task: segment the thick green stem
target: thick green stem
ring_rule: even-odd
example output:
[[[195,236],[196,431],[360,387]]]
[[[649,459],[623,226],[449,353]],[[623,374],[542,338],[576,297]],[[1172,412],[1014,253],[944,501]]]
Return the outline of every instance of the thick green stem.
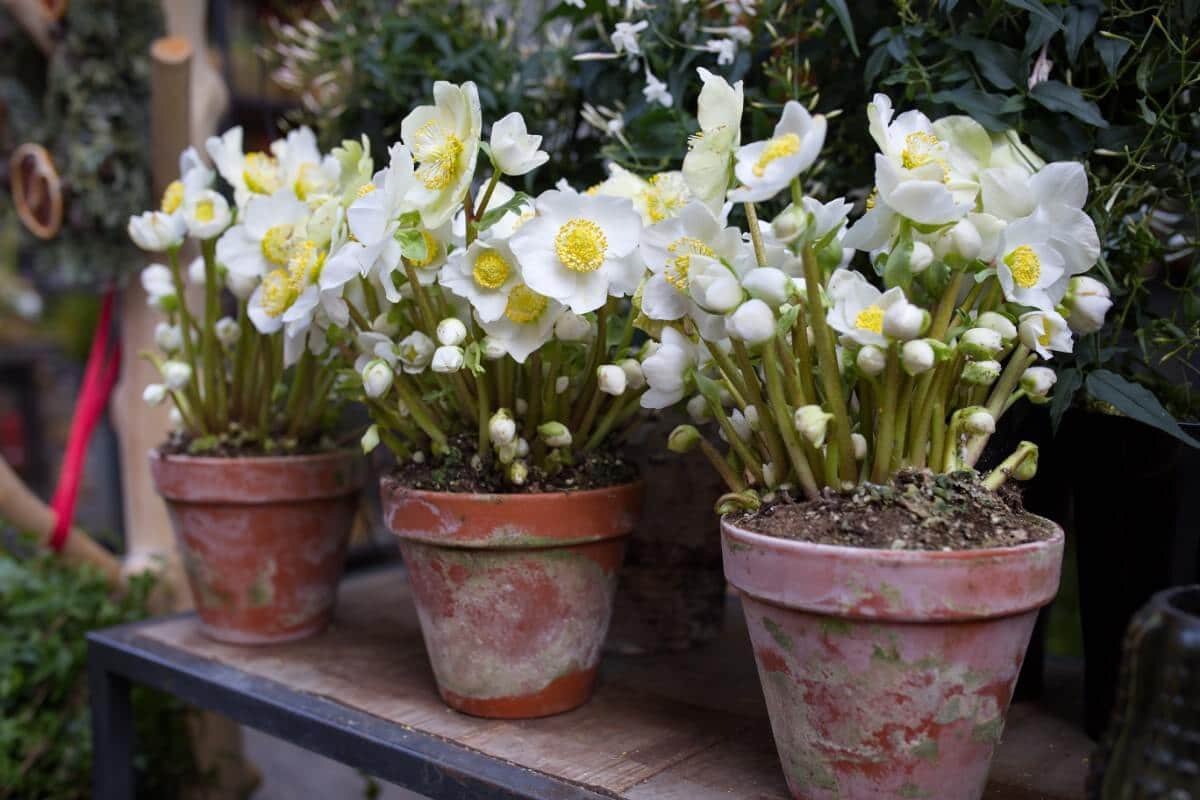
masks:
[[[880,406],[879,424],[875,439],[876,447],[872,464],[872,482],[883,484],[890,476],[891,456],[894,443],[894,433],[897,408],[897,398],[900,382],[899,360],[896,346],[893,342],[888,348],[882,400]]]
[[[185,360],[192,369],[193,378],[184,390],[193,411],[193,417],[198,426],[196,433],[203,435],[213,431],[213,423],[202,399],[199,387],[199,365],[192,337],[193,331],[197,329],[186,303],[186,287],[183,280],[179,260],[178,248],[168,250],[169,265],[178,301],[181,320],[180,330]]]
[[[931,324],[928,337],[943,341],[954,311],[957,306],[958,295],[961,290],[966,273],[958,270],[953,276],[938,305]]]
[[[368,312],[373,320],[378,317],[381,312],[379,301],[374,288],[365,276],[360,275],[359,278]],[[355,312],[358,309],[353,309],[352,304],[349,304]]]
[[[750,472],[756,483],[765,483],[762,468],[763,459],[754,453],[746,442],[741,439],[725,411],[719,404],[714,404],[710,398],[709,403],[710,410],[724,433],[728,443],[741,460],[746,470]]]
[[[982,480],[982,484],[990,490],[994,491],[1000,488],[1022,465],[1028,458],[1037,456],[1038,448],[1036,444],[1024,440],[1014,452],[994,469]]]
[[[595,429],[587,439],[583,449],[584,454],[590,452],[601,444],[617,422],[624,417],[631,405],[637,406],[642,392],[626,391],[622,396],[613,399],[608,408],[596,425]]]
[[[706,440],[702,438],[699,443],[702,452],[725,483],[732,492],[743,492],[747,487],[744,482],[721,456],[714,446]]]
[[[766,376],[768,404],[780,433],[791,466],[807,498],[813,500],[818,497],[819,491],[812,469],[801,446],[791,413],[785,399],[777,362],[779,358],[776,348],[769,345],[764,348],[764,369]],[[775,462],[776,472],[782,477],[783,463]]]
[[[856,469],[853,446],[851,439],[851,425],[840,375],[833,336],[822,313],[821,282],[820,268],[812,244],[804,246],[802,256],[808,301],[807,306],[818,354],[818,364],[829,412],[833,414],[839,455],[839,476],[846,482],[856,482]]]
[[[484,380],[476,380],[476,393],[478,416],[478,438],[477,445],[482,464],[486,466],[491,463],[492,450],[490,446],[490,440],[489,425],[491,412],[489,407],[488,390]]]
[[[808,403],[819,403],[813,378],[813,370],[811,349],[808,337],[806,315],[804,306],[798,302],[798,313],[792,333],[792,348],[798,367],[798,371],[804,396]]]
[[[745,202],[744,206],[747,222],[756,258],[757,265],[760,267],[767,267],[767,262],[764,244],[754,203],[750,202]]]
[[[228,427],[228,409],[226,399],[226,380],[220,343],[216,336],[216,324],[220,313],[218,273],[215,258],[216,239],[201,241],[202,256],[205,269],[205,321],[202,342],[206,401],[211,408],[211,413],[218,431],[225,431]]]
[[[405,379],[398,374],[393,384],[397,391],[399,399],[403,402],[413,420],[430,439],[437,450],[445,450],[447,443],[447,437],[438,425],[432,413]]]

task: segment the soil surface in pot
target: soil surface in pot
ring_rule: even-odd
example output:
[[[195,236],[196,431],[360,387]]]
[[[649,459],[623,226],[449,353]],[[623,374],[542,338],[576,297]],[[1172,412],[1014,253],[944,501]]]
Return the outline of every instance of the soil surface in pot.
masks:
[[[257,440],[241,439],[236,432],[219,436],[195,437],[180,431],[172,431],[166,441],[157,448],[161,454],[171,456],[191,456],[225,458],[246,458],[319,455],[347,447],[345,443],[338,444],[327,436],[316,442],[303,443],[281,440],[269,440],[265,443]]]
[[[596,489],[631,483],[637,479],[638,474],[635,466],[611,452],[597,452],[581,455],[576,463],[563,466],[558,472],[548,474],[530,465],[527,481],[522,486],[514,486],[494,469],[479,471],[471,466],[472,456],[477,452],[473,437],[459,436],[451,439],[449,452],[443,457],[418,463],[412,461],[399,465],[392,476],[403,485],[412,489],[458,493],[495,494],[535,493]]]
[[[828,488],[816,501],[797,501],[786,496],[753,512],[734,515],[730,521],[744,529],[765,535],[814,543],[877,549],[960,550],[1010,547],[1051,538],[1055,528],[1041,524],[1024,510],[1018,489],[1006,485],[997,493],[984,488],[975,473],[934,474],[930,471],[902,471],[890,485],[863,484],[850,493],[839,493]]]

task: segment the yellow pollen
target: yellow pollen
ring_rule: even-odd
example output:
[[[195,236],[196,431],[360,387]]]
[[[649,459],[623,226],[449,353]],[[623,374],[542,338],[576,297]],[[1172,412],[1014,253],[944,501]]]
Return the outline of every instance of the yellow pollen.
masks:
[[[548,302],[547,298],[530,289],[525,284],[513,288],[509,295],[504,315],[513,322],[519,324],[529,324],[537,321],[546,310]]]
[[[287,271],[280,268],[268,273],[262,280],[261,304],[265,312],[272,317],[278,317],[292,304],[294,297],[290,277]]]
[[[293,226],[289,224],[274,225],[266,231],[261,243],[262,255],[271,263],[280,266],[287,266],[292,251],[291,238]]]
[[[1005,256],[1004,261],[1011,269],[1014,281],[1019,287],[1028,289],[1034,287],[1040,279],[1041,269],[1040,259],[1032,248],[1027,245],[1020,245]]]
[[[1041,345],[1049,347],[1051,338],[1051,325],[1049,319],[1043,316],[1042,323],[1043,331],[1042,335],[1038,337],[1038,341]]]
[[[318,250],[315,243],[311,240],[306,240],[296,247],[288,263],[288,272],[291,289],[297,295],[318,279],[325,260],[325,253]]]
[[[668,180],[663,180],[664,176],[660,173],[650,177],[648,181],[651,187],[644,194],[648,215],[653,223],[659,222],[671,216],[684,205],[684,196],[673,187]]]
[[[882,327],[884,315],[883,309],[878,304],[872,304],[859,312],[855,320],[855,327],[864,330],[871,331],[878,334],[882,332]]]
[[[670,243],[667,248],[668,253],[674,257],[668,262],[663,274],[668,283],[681,292],[687,291],[689,284],[689,276],[690,260],[693,255],[700,255],[713,258],[716,254],[706,243],[691,237],[682,237]]]
[[[356,199],[360,199],[374,192],[377,188],[373,182],[367,182],[358,188],[356,192]]]
[[[866,199],[865,204],[866,209],[869,210],[873,209],[876,205],[878,197],[878,191],[877,187],[873,187]]]
[[[592,220],[581,218],[572,218],[560,227],[555,237],[555,251],[562,264],[573,271],[584,273],[595,271],[603,264],[608,248],[607,238],[601,228]]]
[[[509,277],[510,271],[510,265],[499,253],[493,250],[486,250],[476,258],[473,268],[473,276],[476,284],[482,288],[491,289],[499,289]]]
[[[209,222],[213,220],[214,216],[214,204],[212,200],[202,200],[197,203],[195,209],[195,218],[201,222]]]
[[[413,154],[421,164],[415,175],[428,190],[443,190],[454,182],[460,171],[459,161],[464,149],[463,144],[457,135],[452,132],[446,131],[433,119],[419,128],[414,138]]]
[[[279,188],[279,178],[276,158],[261,152],[252,152],[245,155],[243,177],[247,187],[250,191],[261,194],[271,194]]]
[[[321,176],[316,173],[317,165],[312,163],[305,163],[300,166],[298,174],[293,186],[294,192],[298,198],[303,201],[308,199],[308,195],[320,189],[322,183]]]
[[[170,183],[164,192],[161,202],[161,210],[165,213],[172,214],[179,208],[183,201],[184,197],[184,187],[181,181],[175,180]]]
[[[907,135],[905,139],[905,146],[901,153],[901,162],[903,167],[907,169],[913,169],[934,161],[933,150],[939,145],[939,141],[935,134],[918,131]]]
[[[752,169],[753,174],[757,177],[762,177],[769,164],[780,158],[793,155],[799,151],[802,142],[796,133],[788,133],[769,140],[766,146]]]
[[[439,246],[437,241],[427,230],[422,230],[421,234],[425,244],[426,254],[423,259],[411,261],[416,268],[426,268],[430,266],[437,257],[439,253]]]
[[[602,183],[598,183],[589,187],[585,190],[584,194],[588,196],[596,196],[599,192],[603,184]]]

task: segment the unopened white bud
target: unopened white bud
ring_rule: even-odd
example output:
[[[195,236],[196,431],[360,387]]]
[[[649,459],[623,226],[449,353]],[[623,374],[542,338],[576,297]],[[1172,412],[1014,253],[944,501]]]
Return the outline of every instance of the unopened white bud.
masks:
[[[497,458],[502,465],[509,465],[518,457],[517,452],[517,444],[515,440],[512,442],[496,446],[496,452]]]
[[[1022,375],[1020,383],[1030,400],[1036,403],[1047,400],[1057,380],[1057,376],[1053,369],[1045,367],[1028,367]]]
[[[851,438],[855,459],[860,461],[866,458],[867,451],[867,440],[861,433],[852,433]]]
[[[394,321],[391,314],[387,312],[382,312],[371,323],[371,330],[381,334],[389,338],[393,338],[399,333],[400,329],[398,322]]]
[[[360,440],[361,447],[364,454],[370,454],[380,443],[380,437],[378,425],[373,424],[367,428]]]
[[[818,405],[805,405],[795,410],[793,420],[797,431],[813,446],[819,448],[824,445],[829,421],[833,419],[833,415],[826,412]]]
[[[439,373],[451,373],[459,371],[464,366],[465,356],[463,349],[457,346],[440,346],[434,353],[430,366],[433,371]]]
[[[922,334],[929,323],[930,317],[927,311],[909,302],[902,300],[891,305],[884,314],[882,325],[882,331],[886,336],[902,341],[914,339]]]
[[[1003,338],[1000,333],[990,328],[976,327],[964,332],[960,338],[959,349],[967,358],[977,360],[992,360],[1002,352],[1004,348]]]
[[[170,407],[168,414],[168,424],[174,429],[182,429],[184,422],[182,413],[177,407]]]
[[[387,393],[391,387],[394,379],[394,373],[390,365],[382,359],[374,359],[366,364],[362,371],[362,377],[364,392],[370,398],[376,398],[381,397]]]
[[[731,425],[739,439],[743,441],[747,441],[751,439],[753,431],[748,421],[743,413],[739,410],[735,409],[730,413],[728,418]],[[721,434],[722,438],[727,438],[722,428]]]
[[[554,421],[550,421],[538,426],[538,431],[539,435],[549,447],[568,447],[572,442],[572,435],[568,428],[560,422]]]
[[[524,461],[520,460],[515,460],[508,466],[507,473],[507,477],[512,484],[519,486],[525,484],[528,478],[528,468]]]
[[[756,432],[760,430],[760,416],[757,407],[754,405],[748,405],[743,412],[745,418],[751,429]]]
[[[411,457],[411,461],[416,464],[423,464],[426,460],[426,454],[422,451],[419,450],[412,453]]]
[[[507,349],[502,341],[490,336],[486,336],[482,342],[482,349],[483,357],[488,360],[497,360],[503,357],[507,354]]]
[[[696,424],[704,424],[712,420],[707,401],[702,395],[696,395],[688,399],[686,404],[686,408],[690,419]]]
[[[978,386],[989,386],[997,380],[1003,367],[998,361],[992,360],[968,361],[964,366],[961,379],[968,384]]]
[[[514,403],[514,409],[518,417],[522,417],[526,414],[528,407],[528,402],[523,398],[517,398]]]
[[[625,392],[627,382],[624,370],[616,364],[606,364],[597,367],[597,380],[600,391],[617,397]]]
[[[436,335],[440,344],[444,346],[459,346],[466,340],[467,334],[467,330],[465,324],[459,319],[452,317],[448,317],[439,322],[436,329]]]
[[[559,340],[569,342],[581,342],[590,338],[591,330],[591,324],[587,318],[568,310],[562,313],[554,324],[554,334]]]
[[[226,348],[231,348],[236,344],[240,337],[240,329],[236,321],[229,317],[223,317],[215,323],[214,332],[221,345]]]
[[[741,304],[728,318],[727,325],[729,334],[751,345],[759,344],[770,340],[775,334],[775,318],[769,306],[762,299],[754,298]]]
[[[646,381],[643,368],[638,360],[633,358],[627,358],[618,362],[621,369],[625,372],[627,388],[632,391],[637,391],[645,387]]]
[[[700,442],[702,437],[698,430],[693,425],[679,425],[671,431],[668,437],[667,448],[673,452],[680,453],[684,453],[688,452]]]
[[[975,321],[976,327],[992,330],[999,334],[1003,342],[1008,343],[1017,337],[1017,327],[1008,317],[997,312],[989,311],[981,313]]]
[[[192,377],[192,368],[187,363],[173,360],[168,360],[162,366],[161,372],[167,387],[173,390],[177,391],[187,386]]]
[[[1108,310],[1112,307],[1110,292],[1106,285],[1095,279],[1087,276],[1078,276],[1071,279],[1064,302],[1068,324],[1073,331],[1080,334],[1094,333],[1102,328]]]
[[[972,260],[978,258],[982,249],[982,238],[976,226],[967,219],[962,219],[953,226],[949,234],[954,250],[965,259]]]
[[[568,376],[560,376],[555,379],[555,394],[560,395],[567,391],[570,382]]]
[[[176,352],[182,348],[182,336],[181,329],[176,325],[172,325],[164,321],[160,321],[155,328],[155,341],[157,346],[164,352],[169,354]]]
[[[767,486],[773,488],[777,485],[778,477],[776,468],[773,462],[761,464],[764,481]]]
[[[992,434],[995,430],[995,419],[989,411],[981,407],[976,407],[968,411],[964,416],[963,429],[968,433],[976,435]]]
[[[516,447],[517,457],[524,458],[529,455],[530,447],[528,441],[523,437],[516,440]]]
[[[925,339],[915,339],[904,343],[901,350],[901,363],[906,373],[914,376],[926,372],[932,368],[936,361],[936,355],[931,345]]]
[[[856,365],[863,374],[869,377],[877,376],[883,372],[886,366],[886,356],[882,349],[873,345],[864,345],[858,352],[856,358]]]
[[[919,274],[925,271],[934,260],[934,253],[930,246],[924,242],[914,241],[913,243],[909,261],[909,268],[912,274]]]
[[[772,307],[778,307],[788,300],[793,286],[792,279],[780,269],[769,267],[761,267],[748,271],[742,280],[742,286],[750,296],[764,301]]]
[[[488,429],[490,439],[493,445],[500,446],[513,443],[516,438],[516,424],[507,409],[500,409],[490,418]]]
[[[163,384],[153,383],[146,386],[143,391],[143,399],[146,404],[153,407],[161,404],[167,398],[167,388]]]

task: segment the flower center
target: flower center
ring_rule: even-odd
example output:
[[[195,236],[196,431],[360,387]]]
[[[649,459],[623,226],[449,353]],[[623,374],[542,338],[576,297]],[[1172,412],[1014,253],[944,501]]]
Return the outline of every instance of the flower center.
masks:
[[[161,209],[164,213],[173,214],[180,206],[184,198],[184,187],[181,181],[174,179],[168,186],[164,192],[161,202]]]
[[[261,152],[252,152],[245,155],[243,177],[247,187],[250,191],[261,194],[270,194],[279,188],[279,179],[276,159],[271,156]]]
[[[280,268],[272,271],[265,276],[262,281],[261,304],[264,311],[272,317],[279,317],[292,303],[294,296],[289,274],[287,270]]]
[[[753,173],[756,177],[762,177],[770,164],[780,158],[793,155],[799,151],[802,142],[796,133],[787,133],[782,136],[776,137],[769,141],[752,169]]]
[[[464,148],[460,138],[452,132],[447,131],[434,120],[430,120],[418,129],[413,148],[414,155],[421,163],[415,174],[428,190],[441,190],[450,185],[459,173],[459,160]]]
[[[664,271],[664,276],[668,283],[681,292],[687,291],[690,260],[693,255],[698,255],[715,258],[715,253],[706,243],[691,237],[682,237],[670,243],[667,248],[667,252],[673,257],[668,262]]]
[[[288,272],[291,289],[297,295],[318,278],[325,259],[325,253],[317,249],[316,244],[311,240],[306,240],[296,247],[288,263]]]
[[[1051,338],[1052,329],[1050,321],[1048,317],[1043,317],[1042,322],[1043,333],[1038,338],[1038,342],[1043,346],[1050,346]]]
[[[374,192],[377,188],[373,182],[367,182],[358,188],[355,195],[356,199],[360,199]]]
[[[266,231],[261,243],[262,254],[270,263],[282,266],[287,266],[291,253],[291,245],[290,241],[293,229],[292,225],[288,224],[274,225]]]
[[[648,215],[652,222],[659,222],[673,215],[687,203],[686,186],[670,175],[659,173],[650,177],[648,181],[651,187],[644,194]]]
[[[212,200],[205,199],[196,203],[195,210],[195,217],[198,222],[209,222],[213,220],[214,216],[214,204]]]
[[[878,334],[882,332],[882,327],[884,315],[883,309],[878,304],[873,304],[860,311],[855,320],[855,327],[863,330],[867,330]]]
[[[428,268],[438,256],[438,241],[426,230],[421,230],[421,234],[425,245],[425,257],[419,260],[413,260],[412,265],[418,268]]]
[[[303,163],[300,168],[292,189],[301,201],[307,200],[310,195],[318,194],[328,186],[327,182],[314,163]]]
[[[1011,269],[1015,283],[1022,288],[1027,289],[1036,286],[1040,278],[1041,270],[1040,259],[1032,248],[1027,245],[1020,245],[1004,257],[1004,261]]]
[[[482,288],[491,289],[498,289],[505,283],[510,273],[510,265],[499,253],[493,250],[486,250],[476,258],[473,268],[473,276],[476,284]]]
[[[865,205],[866,210],[871,210],[875,208],[878,198],[878,188],[874,186],[866,198]]]
[[[934,161],[934,151],[939,144],[939,139],[933,134],[919,131],[908,134],[905,140],[905,146],[901,153],[901,162],[903,167],[907,169],[913,169]]]
[[[594,221],[582,218],[573,218],[560,227],[555,237],[555,251],[563,265],[576,272],[589,273],[599,268],[604,262],[608,246],[607,239],[602,230]]]
[[[548,302],[547,298],[530,289],[525,284],[513,288],[509,295],[504,315],[513,322],[519,324],[529,324],[538,320],[546,310]]]

